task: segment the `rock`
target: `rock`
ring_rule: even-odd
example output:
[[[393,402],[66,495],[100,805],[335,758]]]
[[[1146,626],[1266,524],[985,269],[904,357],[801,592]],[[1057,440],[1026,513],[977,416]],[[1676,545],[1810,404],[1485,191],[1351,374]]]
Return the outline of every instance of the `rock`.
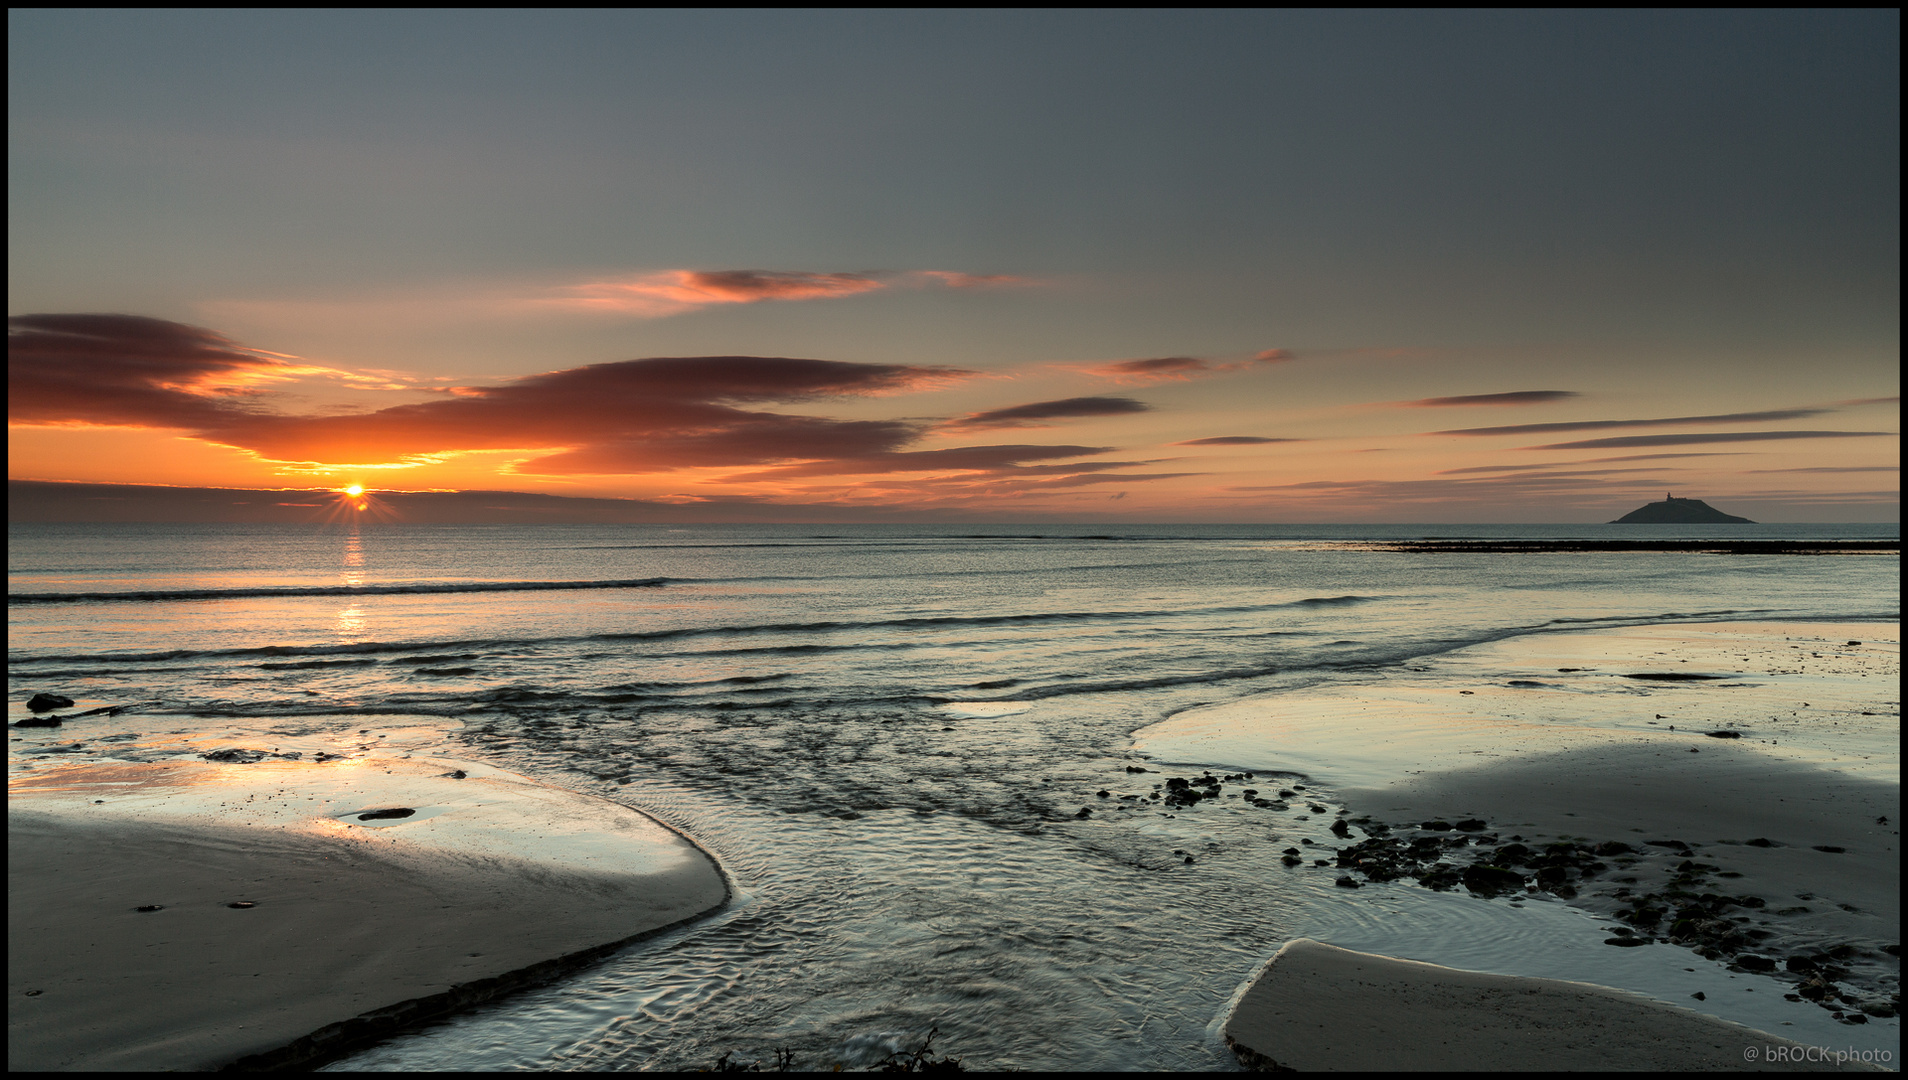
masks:
[[[1451,823],[1442,819],[1423,822],[1421,828],[1427,831],[1450,831],[1454,828]]]
[[[1738,739],[1742,737],[1739,732],[1727,730],[1717,730],[1704,733],[1709,737],[1721,739]]]
[[[1638,947],[1649,943],[1647,939],[1632,936],[1628,937],[1612,937],[1604,940],[1604,944],[1619,947]]]
[[[229,903],[226,906],[233,909],[249,909],[257,906],[255,902],[242,901]]]
[[[1593,851],[1597,856],[1610,857],[1631,853],[1635,850],[1627,844],[1614,841],[1606,841],[1596,845]]]
[[[1482,831],[1487,827],[1485,822],[1479,819],[1467,819],[1455,823],[1452,827],[1455,831],[1470,832]]]
[[[1092,812],[1090,808],[1082,806],[1074,817],[1080,819],[1090,818]]]
[[[1846,853],[1846,847],[1830,845],[1814,845],[1813,850],[1829,853]]]
[[[134,908],[138,912],[155,912],[163,909],[163,905],[144,905]]]
[[[1361,883],[1348,875],[1336,878],[1335,885],[1339,887],[1350,888],[1356,889],[1362,887]]]
[[[1699,991],[1693,993],[1690,995],[1693,999],[1701,1001],[1706,1000],[1706,996],[1703,992]]]
[[[1477,864],[1464,869],[1461,875],[1463,885],[1475,892],[1489,894],[1522,889],[1526,882],[1524,876],[1512,870],[1485,864]]]
[[[1776,842],[1767,838],[1761,837],[1749,839],[1743,843],[1747,846],[1752,846],[1762,848],[1769,848],[1781,845]]]
[[[1349,827],[1343,819],[1333,820],[1330,831],[1341,838],[1349,836],[1350,831]]]
[[[61,726],[62,722],[61,718],[57,716],[50,716],[44,717],[35,716],[24,718],[13,725],[18,728],[49,728]]]
[[[1110,791],[1103,789],[1096,791],[1096,797],[1104,799],[1110,797]]]
[[[238,748],[228,748],[199,755],[205,760],[226,763],[255,763],[270,756],[266,751]]]
[[[41,692],[33,695],[27,704],[30,711],[37,713],[50,711],[62,708],[70,707],[74,704],[74,700],[65,696]]]
[[[1297,855],[1289,854],[1282,857],[1281,862],[1288,867],[1302,864],[1303,860]]]
[[[1762,972],[1774,971],[1776,967],[1775,961],[1769,958],[1744,954],[1740,954],[1734,958],[1734,963],[1749,971]]]

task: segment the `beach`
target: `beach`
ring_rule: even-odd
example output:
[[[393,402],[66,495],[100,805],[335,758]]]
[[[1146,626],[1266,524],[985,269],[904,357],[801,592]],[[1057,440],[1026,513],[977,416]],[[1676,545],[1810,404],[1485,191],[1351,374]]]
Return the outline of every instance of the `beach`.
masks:
[[[74,766],[16,782],[8,793],[10,1070],[112,1071],[280,1067],[319,1061],[357,1043],[567,972],[631,939],[705,913],[723,902],[727,887],[713,863],[686,841],[623,807],[542,786],[476,763],[394,757],[323,762],[171,763]]]
[[[1345,830],[1369,856],[1337,859],[1342,885],[1424,869],[1427,850],[1457,865],[1507,869],[1518,878],[1463,877],[1485,895],[1550,894],[1607,920],[1612,946],[1688,950],[1691,962],[1717,964],[1796,1002],[1807,998],[1846,1025],[1899,1024],[1900,838],[1898,628],[1891,625],[1738,624],[1543,635],[1474,648],[1390,680],[1361,701],[1348,685],[1298,700],[1241,702],[1151,733],[1154,747],[1198,743],[1259,760],[1327,717],[1340,725],[1334,738],[1363,741],[1366,753],[1346,756],[1351,783],[1334,792],[1360,826]],[[1227,1034],[1252,1054],[1296,1068],[1617,1068],[1707,1069],[1757,1067],[1741,1057],[1753,1029],[1691,1018],[1728,1005],[1698,998],[1651,1011],[1626,998],[1608,1030],[1598,1025],[1614,1000],[1606,990],[1515,981],[1412,962],[1412,943],[1399,940],[1395,954],[1379,958],[1308,943],[1276,958],[1228,1017]],[[1419,736],[1388,744],[1360,720],[1391,711],[1412,711]],[[1296,1021],[1334,1008],[1406,1019],[1398,1030],[1370,1020],[1355,1029]],[[1380,785],[1385,745],[1413,754],[1390,762],[1398,778]],[[1534,708],[1517,701],[1529,689],[1552,694]],[[1528,1008],[1505,1012],[1506,993]],[[1250,717],[1254,705],[1285,718]]]
[[[863,1069],[924,1042],[976,1069],[1206,1070],[1236,1067],[1222,1023],[1273,955],[1295,939],[1457,971],[1595,984],[1810,1044],[1899,1050],[1899,1019],[1868,1013],[1895,993],[1894,871],[1872,873],[1899,783],[1897,564],[1889,556],[1373,551],[1373,539],[1423,537],[1423,528],[1035,530],[771,528],[215,529],[12,529],[9,721],[9,752],[13,850],[12,1052],[70,1070],[115,1060],[188,1068],[253,1059],[348,1071],[711,1069],[717,1061]],[[1685,916],[1670,890],[1763,901]],[[1462,875],[1495,859],[1521,887],[1476,893]],[[197,969],[221,989],[139,993]],[[1517,527],[1499,533],[1538,546],[1575,531]],[[26,700],[45,691],[74,704],[36,714]],[[232,950],[220,935],[250,928],[263,936]],[[1740,804],[1769,815],[1711,825]]]

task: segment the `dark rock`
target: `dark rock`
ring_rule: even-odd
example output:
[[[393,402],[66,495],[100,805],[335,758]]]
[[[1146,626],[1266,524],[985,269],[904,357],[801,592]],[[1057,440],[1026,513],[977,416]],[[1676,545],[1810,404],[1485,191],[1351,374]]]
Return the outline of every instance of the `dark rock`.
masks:
[[[1135,766],[1126,766],[1124,771],[1130,774],[1142,774],[1147,772],[1148,770],[1144,768]]]
[[[155,912],[163,909],[163,905],[145,905],[134,908],[138,912]]]
[[[199,755],[204,759],[209,761],[229,763],[255,763],[270,756],[266,751],[238,748],[229,748]]]
[[[1814,845],[1813,850],[1829,853],[1846,853],[1846,847],[1827,845]]]
[[[1626,844],[1614,841],[1606,841],[1596,845],[1593,850],[1597,856],[1610,857],[1634,852],[1633,848]]]
[[[33,695],[27,704],[29,710],[36,713],[50,711],[62,708],[70,707],[74,704],[74,700],[65,696],[41,692]]]
[[[1330,831],[1341,838],[1348,837],[1350,833],[1350,828],[1343,819],[1333,820]]]
[[[1717,730],[1704,733],[1709,737],[1720,739],[1740,739],[1741,735],[1739,732],[1727,730]]]
[[[1092,812],[1090,808],[1083,806],[1079,810],[1074,817],[1081,819],[1089,818],[1091,816]]]
[[[357,815],[358,820],[362,821],[371,820],[394,819],[408,818],[417,812],[411,808],[386,808],[367,812]]]
[[[1733,962],[1749,971],[1762,972],[1775,971],[1776,963],[1773,959],[1745,954],[1738,954]]]
[[[1523,889],[1526,879],[1515,871],[1485,864],[1479,864],[1465,868],[1460,877],[1466,887],[1475,892],[1488,894]]]
[[[1762,848],[1769,848],[1781,845],[1770,839],[1762,837],[1758,837],[1744,841],[1745,846],[1752,846]]]
[[[1451,823],[1442,819],[1423,822],[1421,828],[1427,831],[1450,831],[1454,828]]]
[[[1487,826],[1485,822],[1479,819],[1465,819],[1451,826],[1455,831],[1470,832],[1476,832],[1484,830]]]
[[[61,726],[62,722],[61,718],[57,716],[34,716],[21,719],[12,726],[19,728],[51,728]]]
[[[1626,937],[1617,936],[1605,939],[1603,944],[1620,947],[1635,947],[1649,944],[1649,940],[1632,936]]]
[[[1300,865],[1303,861],[1298,855],[1292,854],[1287,854],[1282,857],[1281,862],[1288,867]]]
[[[1336,878],[1335,885],[1339,887],[1350,888],[1356,889],[1362,887],[1361,883],[1348,875]]]
[[[243,901],[238,902],[233,902],[226,905],[228,908],[239,909],[249,909],[257,906],[255,902]]]

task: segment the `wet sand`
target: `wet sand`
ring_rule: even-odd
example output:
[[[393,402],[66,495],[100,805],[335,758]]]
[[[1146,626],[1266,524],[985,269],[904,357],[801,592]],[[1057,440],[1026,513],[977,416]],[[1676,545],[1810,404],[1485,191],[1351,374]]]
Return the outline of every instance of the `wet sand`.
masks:
[[[1225,1024],[1224,1037],[1247,1067],[1271,1071],[1276,1066],[1302,1071],[1874,1071],[1872,1064],[1818,1059],[1820,1051],[1736,1024],[1624,992],[1582,983],[1482,974],[1341,949],[1302,938],[1284,947],[1240,1000]]]
[[[1708,891],[1736,900],[1723,915],[1754,940],[1714,957],[1743,973],[1796,955],[1835,969],[1829,1003],[1840,1015],[1897,1030],[1900,912],[1899,629],[1888,624],[1709,624],[1537,635],[1451,653],[1375,679],[1342,682],[1186,714],[1140,733],[1140,747],[1159,759],[1300,772],[1334,787],[1352,819],[1388,823],[1404,833],[1427,822],[1480,819],[1473,843],[1623,842],[1637,850],[1559,893],[1573,905],[1610,919],[1646,896],[1669,912]],[[1606,1008],[1575,990],[1527,1017],[1504,1010],[1498,979],[1381,957],[1350,962],[1313,944],[1272,965],[1228,1021],[1251,1050],[1296,1068],[1745,1068],[1738,1031],[1732,1059],[1721,1042],[1646,1035],[1686,1010],[1657,1002],[1662,1018],[1638,1019],[1631,994],[1613,1031],[1631,1031],[1641,1057],[1612,1059],[1604,1042],[1552,1038],[1570,1011]],[[1608,930],[1681,950],[1700,942],[1667,943],[1673,915],[1635,930],[1613,918]],[[1451,1056],[1442,1067],[1409,1051],[1433,1034]],[[1805,973],[1786,972],[1767,987],[1778,994],[1799,989]],[[1551,1033],[1543,1039],[1514,1039],[1498,1030],[1505,1024]],[[1260,988],[1283,978],[1304,990]],[[1443,1016],[1434,1032],[1417,1017]]]
[[[465,762],[375,757],[345,762],[175,763],[77,766],[15,781],[9,792],[9,1068],[13,1070],[158,1070],[297,1063],[401,1024],[465,1006],[575,967],[614,945],[718,908],[728,895],[720,870],[689,842],[625,807]],[[361,819],[363,813],[408,808],[410,816]]]

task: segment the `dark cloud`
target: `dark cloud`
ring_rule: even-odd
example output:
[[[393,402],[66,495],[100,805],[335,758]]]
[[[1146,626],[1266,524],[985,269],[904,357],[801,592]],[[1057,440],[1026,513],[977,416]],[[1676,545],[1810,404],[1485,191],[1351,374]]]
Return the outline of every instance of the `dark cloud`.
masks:
[[[1491,436],[1686,424],[1775,422],[1811,417],[1835,411],[1831,408],[1797,408],[1757,412],[1646,419],[1608,420],[1551,423],[1437,431],[1429,433],[1435,435]]]
[[[1275,438],[1244,436],[1220,436],[1179,442],[1171,445],[1190,446],[1253,445],[1307,441],[1311,440],[1288,438]]]
[[[1404,407],[1520,406],[1541,404],[1565,400],[1581,396],[1577,391],[1542,390],[1431,398],[1392,403]]]
[[[1131,398],[1117,397],[1078,397],[1020,405],[976,413],[947,422],[943,427],[948,430],[960,431],[985,429],[1047,426],[1047,421],[1137,413],[1150,410],[1150,406]]]
[[[255,383],[292,376],[298,370],[281,360],[246,349],[212,331],[151,318],[110,314],[45,314],[8,317],[8,417],[11,422],[46,424],[71,423],[189,428],[209,426],[248,412]]]
[[[699,465],[753,464],[891,452],[921,436],[920,426],[902,421],[845,421],[754,410],[743,405],[889,393],[936,385],[967,374],[954,369],[747,356],[654,358],[593,365],[535,375],[499,385],[458,388],[431,400],[351,416],[295,416],[268,411],[249,384],[312,371],[242,348],[214,332],[148,318],[113,315],[37,315],[10,319],[9,418],[17,422],[109,424],[181,429],[196,437],[284,461],[366,464],[415,460],[430,455],[479,450],[555,451],[519,468],[548,473],[631,472]]]
[[[816,476],[948,471],[1024,474],[1058,470],[1049,466],[1026,466],[1025,462],[1096,455],[1112,450],[1108,447],[1021,445],[996,445],[952,448],[928,451],[878,453],[784,466],[728,479],[738,483]],[[1138,462],[1070,464],[1059,469],[1075,472],[1087,472],[1138,464]]]
[[[1691,433],[1683,434],[1628,436],[1525,447],[1521,449],[1542,450],[1682,445],[1710,443],[1800,439],[1892,436],[1898,433],[1863,431],[1767,431],[1763,432]]]

